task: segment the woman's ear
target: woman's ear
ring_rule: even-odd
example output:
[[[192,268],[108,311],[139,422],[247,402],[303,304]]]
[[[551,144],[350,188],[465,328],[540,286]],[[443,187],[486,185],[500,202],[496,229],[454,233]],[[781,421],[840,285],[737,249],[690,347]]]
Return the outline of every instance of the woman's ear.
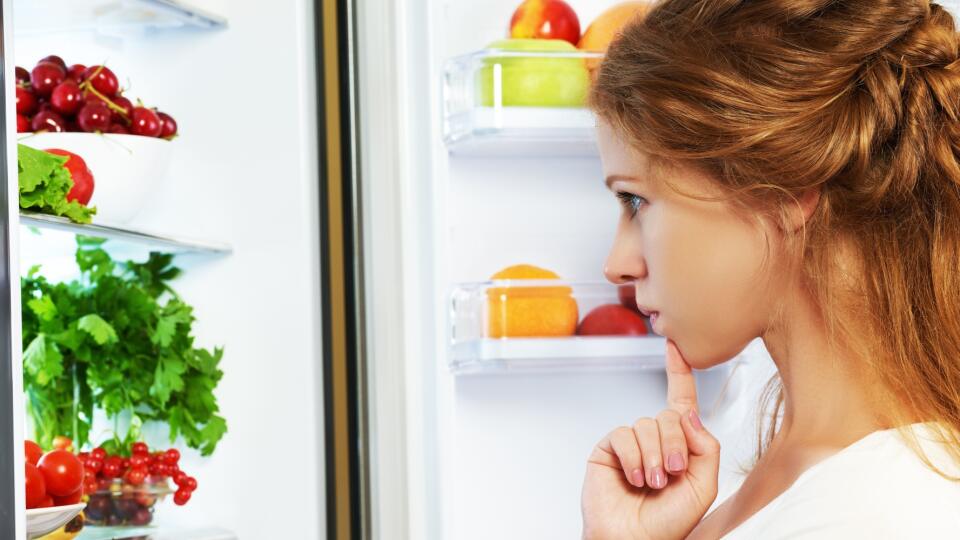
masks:
[[[795,199],[796,204],[790,204],[788,208],[788,225],[791,233],[803,228],[815,212],[820,200],[821,188],[818,186],[802,191]]]

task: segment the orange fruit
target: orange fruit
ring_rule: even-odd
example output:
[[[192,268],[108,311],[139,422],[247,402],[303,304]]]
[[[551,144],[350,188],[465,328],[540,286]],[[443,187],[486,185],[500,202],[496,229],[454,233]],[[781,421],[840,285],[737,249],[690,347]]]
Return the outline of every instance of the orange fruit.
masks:
[[[495,338],[510,337],[553,337],[574,335],[579,317],[577,304],[572,295],[572,289],[567,286],[532,286],[528,287],[511,285],[504,287],[492,287],[487,290],[488,302],[488,319],[487,337]],[[554,272],[534,266],[522,264],[505,268],[492,276],[491,280],[559,280],[559,276]]]
[[[621,29],[635,17],[645,15],[651,7],[650,2],[640,1],[630,1],[613,6],[602,13],[591,23],[579,41],[578,48],[587,51],[605,52],[610,43]]]

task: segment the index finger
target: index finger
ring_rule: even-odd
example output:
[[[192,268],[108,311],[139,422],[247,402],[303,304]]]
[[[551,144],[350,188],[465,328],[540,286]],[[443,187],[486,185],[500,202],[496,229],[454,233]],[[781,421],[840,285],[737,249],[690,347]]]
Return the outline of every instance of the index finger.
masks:
[[[668,339],[666,347],[666,360],[665,364],[667,376],[667,403],[669,408],[685,415],[692,409],[699,411],[695,379],[690,366],[683,357],[673,340]]]

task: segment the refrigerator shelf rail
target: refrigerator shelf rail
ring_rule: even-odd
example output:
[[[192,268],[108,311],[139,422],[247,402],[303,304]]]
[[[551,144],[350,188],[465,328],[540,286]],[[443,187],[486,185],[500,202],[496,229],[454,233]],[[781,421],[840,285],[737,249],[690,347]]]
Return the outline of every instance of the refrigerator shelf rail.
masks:
[[[451,154],[466,156],[530,157],[594,157],[598,155],[595,136],[595,116],[584,106],[592,70],[599,64],[603,54],[581,51],[559,52],[484,50],[451,59],[445,64],[443,77],[444,139]]]
[[[14,0],[17,19],[14,29],[15,34],[24,36],[79,31],[95,31],[108,34],[188,28],[203,30],[227,28],[228,23],[225,17],[197,8],[179,0]]]
[[[21,211],[20,216],[20,222],[23,226],[62,231],[74,234],[115,240],[155,250],[182,254],[186,253],[216,255],[224,255],[232,253],[232,248],[228,244],[168,236],[145,231],[103,224],[76,224],[65,218],[38,213]],[[30,235],[21,235],[21,242],[29,242]]]

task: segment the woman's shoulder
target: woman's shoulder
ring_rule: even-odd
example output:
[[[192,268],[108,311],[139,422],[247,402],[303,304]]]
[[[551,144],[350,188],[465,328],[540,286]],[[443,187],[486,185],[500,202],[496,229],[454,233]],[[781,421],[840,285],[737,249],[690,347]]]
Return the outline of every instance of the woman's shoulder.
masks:
[[[927,466],[896,429],[876,432],[805,471],[791,487],[754,517],[759,518],[753,524],[746,522],[749,537],[766,538],[895,538],[960,537],[960,482],[945,478]],[[960,478],[960,465],[953,460],[943,444],[936,442],[935,432],[922,423],[911,426],[917,441],[932,463],[948,475]]]

